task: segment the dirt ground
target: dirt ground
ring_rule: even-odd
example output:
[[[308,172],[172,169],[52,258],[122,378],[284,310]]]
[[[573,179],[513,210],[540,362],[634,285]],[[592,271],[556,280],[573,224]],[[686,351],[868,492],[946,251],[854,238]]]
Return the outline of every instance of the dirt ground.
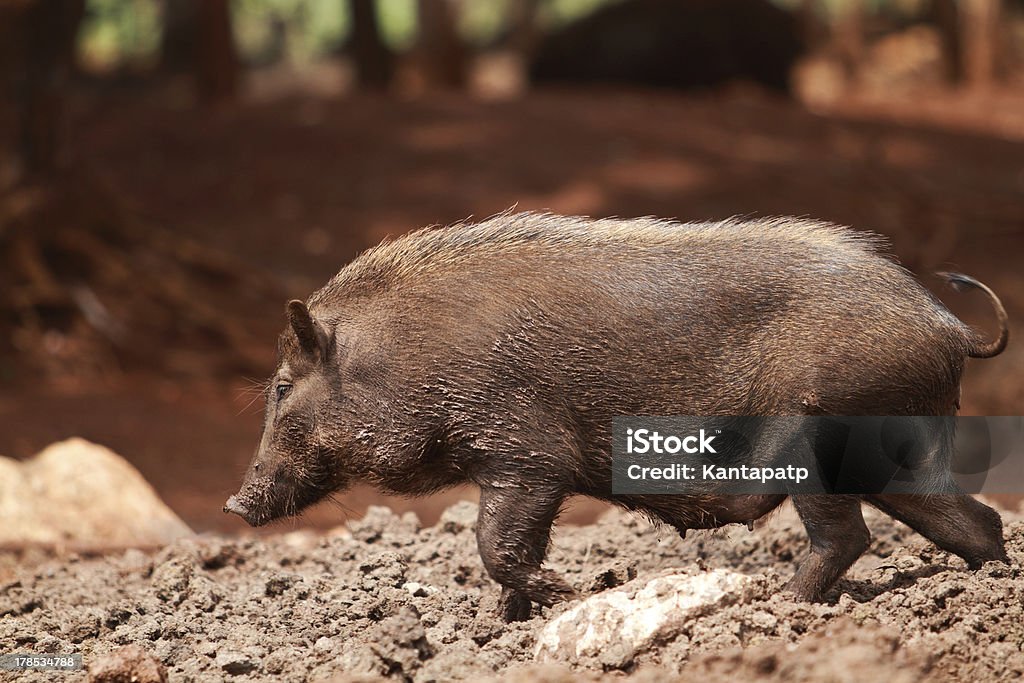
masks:
[[[138,644],[165,664],[170,680],[368,680],[384,677],[396,680],[576,680],[564,666],[532,664],[537,630],[565,607],[539,611],[527,622],[505,625],[492,616],[499,589],[485,576],[474,543],[475,505],[462,502],[444,512],[438,524],[423,529],[414,514],[398,516],[376,507],[362,520],[324,534],[304,530],[265,538],[209,535],[176,544],[151,555],[135,550],[107,558],[21,558],[20,566],[0,568],[0,641],[21,652],[81,652],[88,667],[117,669],[119,660],[108,655],[121,646]],[[723,681],[756,679],[786,681],[1003,681],[1024,675],[1024,515],[1004,514],[1011,566],[991,562],[976,572],[878,512],[866,515],[875,541],[824,604],[798,604],[778,591],[806,550],[806,539],[794,512],[788,505],[751,532],[742,526],[691,535],[687,540],[625,512],[611,511],[589,526],[559,528],[549,562],[584,595],[619,584],[634,574],[642,581],[663,568],[732,569],[753,576],[750,590],[686,624],[683,631],[624,661],[574,672],[580,679],[598,675],[629,676],[638,681]],[[25,674],[19,681],[52,680],[51,674]]]
[[[807,215],[886,234],[903,263],[922,275],[938,269],[961,270],[987,282],[1002,298],[1013,322],[1024,318],[1024,283],[1019,270],[1024,247],[1024,113],[1019,92],[969,98],[934,93],[894,103],[848,101],[814,113],[795,103],[740,89],[706,96],[610,90],[539,91],[514,101],[482,101],[451,95],[406,99],[357,95],[342,98],[297,95],[208,110],[194,109],[171,90],[146,93],[109,87],[72,96],[68,163],[86,165],[114,189],[137,218],[231,255],[279,287],[280,295],[254,298],[239,291],[236,305],[222,312],[250,332],[256,347],[248,350],[268,375],[287,297],[305,297],[359,251],[383,239],[423,225],[489,215],[513,207],[595,215],[650,215],[701,220],[738,215]],[[111,447],[131,461],[177,513],[196,530],[241,530],[241,523],[219,513],[258,441],[261,404],[250,395],[251,385],[264,377],[208,376],[184,363],[176,372],[158,374],[141,367],[77,374],[74,365],[43,379],[12,357],[0,356],[0,454],[26,458],[52,442],[75,434]],[[962,397],[964,414],[1020,414],[1024,403],[1024,344],[1013,343],[1000,358],[969,363]],[[386,500],[362,489],[344,498],[351,516],[375,501],[418,513],[428,525],[463,491],[424,501]],[[941,295],[957,314],[991,331],[991,312],[980,298],[946,292]],[[315,508],[295,525],[329,528],[346,517],[335,508]],[[603,507],[582,503],[569,512],[569,521],[590,521]],[[231,354],[230,347],[182,350],[182,354]]]

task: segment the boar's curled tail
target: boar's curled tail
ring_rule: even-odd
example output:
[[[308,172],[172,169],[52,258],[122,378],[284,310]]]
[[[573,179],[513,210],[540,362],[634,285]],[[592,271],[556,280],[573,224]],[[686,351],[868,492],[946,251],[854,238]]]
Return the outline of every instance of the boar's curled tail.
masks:
[[[1007,345],[1009,335],[1008,322],[1008,317],[1004,307],[998,297],[988,286],[973,278],[959,273],[942,272],[936,274],[945,280],[957,291],[964,291],[971,288],[980,289],[988,297],[994,308],[1000,325],[1000,331],[998,336],[994,341],[986,342],[971,331],[968,337],[969,343],[968,356],[975,358],[990,358],[1003,352]]]

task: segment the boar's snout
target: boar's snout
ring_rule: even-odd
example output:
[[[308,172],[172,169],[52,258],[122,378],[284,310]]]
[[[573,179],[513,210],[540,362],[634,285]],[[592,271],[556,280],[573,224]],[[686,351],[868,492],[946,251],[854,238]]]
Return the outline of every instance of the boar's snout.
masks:
[[[223,512],[235,514],[246,519],[248,513],[248,509],[235,495],[231,495],[223,507]]]
[[[223,512],[237,515],[251,526],[258,527],[278,519],[296,514],[305,504],[306,499],[294,480],[285,469],[279,467],[273,475],[253,477],[251,472],[237,492],[229,497],[223,507]]]

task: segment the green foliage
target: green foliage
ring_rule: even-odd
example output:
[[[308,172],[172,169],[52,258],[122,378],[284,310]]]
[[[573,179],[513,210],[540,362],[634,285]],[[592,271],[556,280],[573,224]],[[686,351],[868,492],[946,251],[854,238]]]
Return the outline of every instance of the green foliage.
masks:
[[[330,52],[340,44],[349,29],[348,4],[343,0],[233,0],[232,7],[234,30],[240,53],[245,61],[264,62],[284,59],[295,62],[309,61]]]
[[[625,0],[548,0],[541,8],[541,19],[547,26],[560,26],[571,22],[590,13],[611,2],[621,2]]]
[[[157,0],[88,0],[79,35],[79,51],[85,64],[95,69],[107,69],[127,64],[145,67],[155,63],[159,48],[161,29],[161,3]]]
[[[329,55],[343,45],[350,31],[349,0],[232,0],[234,31],[242,59],[251,63],[267,63],[281,60],[303,63]],[[146,68],[158,62],[160,45],[162,0],[87,0],[79,47],[84,63],[102,69],[123,66]],[[505,31],[513,9],[514,0],[461,0],[458,28],[466,40],[477,46],[490,44]],[[410,48],[416,38],[417,0],[376,0],[382,36],[387,44],[399,51]],[[547,29],[564,25],[610,3],[629,0],[540,0],[539,20]],[[867,10],[885,7],[903,12],[917,11],[925,0],[862,0]],[[823,11],[834,13],[851,0],[820,0]],[[801,0],[772,0],[783,6],[794,7]]]
[[[840,15],[849,6],[857,4],[863,7],[863,11],[869,14],[882,12],[895,16],[902,16],[906,17],[919,16],[926,11],[929,0],[818,0],[820,6],[819,9],[824,15],[832,17]],[[792,9],[799,5],[800,0],[773,0],[779,5]]]
[[[411,47],[415,39],[416,29],[416,0],[377,0],[378,14],[378,19],[383,40],[392,48],[403,50]]]
[[[233,7],[235,30],[241,52],[250,61],[266,61],[275,57],[301,63],[322,57],[336,51],[342,46],[349,35],[351,20],[348,0],[235,0]],[[416,26],[416,0],[377,0],[377,11],[380,28],[384,41],[395,49],[405,49],[411,46],[415,38]],[[283,36],[285,45],[275,45]]]
[[[503,32],[509,19],[513,3],[509,0],[492,0],[483,2],[464,2],[459,19],[459,31],[469,41],[478,45],[485,45],[494,41]]]

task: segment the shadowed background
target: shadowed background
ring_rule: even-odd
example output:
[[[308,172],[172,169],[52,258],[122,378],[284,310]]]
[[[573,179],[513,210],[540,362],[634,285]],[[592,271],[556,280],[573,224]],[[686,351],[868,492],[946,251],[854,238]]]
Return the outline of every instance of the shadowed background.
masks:
[[[1017,1],[723,0],[508,0],[490,3],[442,0],[71,1],[0,0],[0,454],[24,459],[54,440],[77,435],[111,447],[132,462],[178,514],[197,530],[242,528],[219,512],[256,446],[261,426],[260,384],[270,373],[285,300],[306,297],[363,248],[420,226],[491,215],[512,206],[594,216],[656,215],[696,221],[739,215],[807,215],[883,233],[902,262],[925,279],[932,270],[957,269],[982,279],[1002,297],[1014,326],[1024,312],[1024,12]],[[969,363],[964,387],[964,414],[1020,414],[1024,399],[1024,346],[1015,339],[1000,358]],[[285,525],[334,526],[374,501],[417,511],[427,522],[464,490],[421,501],[395,501],[361,489],[340,497],[348,511],[324,505]],[[957,315],[992,332],[991,312],[982,297],[940,292]],[[597,505],[577,501],[564,518],[591,519]]]

